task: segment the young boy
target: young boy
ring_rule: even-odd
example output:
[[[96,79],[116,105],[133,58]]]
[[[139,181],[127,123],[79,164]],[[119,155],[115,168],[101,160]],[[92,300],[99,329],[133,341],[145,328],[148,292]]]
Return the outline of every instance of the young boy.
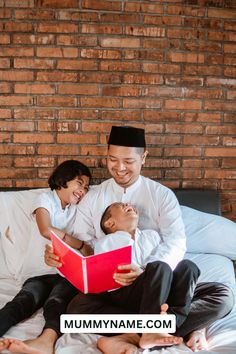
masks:
[[[139,275],[133,283],[127,287],[117,272],[114,277],[117,283],[123,285],[123,288],[110,292],[106,292],[99,294],[81,294],[78,309],[73,308],[73,299],[69,307],[68,312],[72,309],[72,313],[120,313],[128,313],[159,314],[168,307],[163,304],[168,304],[169,308],[168,313],[176,314],[176,321],[178,328],[184,322],[189,312],[194,289],[200,272],[197,266],[189,260],[181,260],[173,272],[167,263],[157,261],[152,255],[160,244],[160,238],[157,232],[153,230],[139,230],[137,226],[138,224],[138,211],[131,205],[120,202],[116,202],[107,207],[102,216],[100,224],[105,236],[96,241],[95,246],[95,254],[122,247],[132,243],[133,256],[132,263],[140,270]],[[159,333],[155,334],[150,334],[144,333],[139,339],[138,345],[144,349],[151,348],[155,346],[162,346],[180,344],[183,338],[172,335]],[[104,349],[104,342],[107,343],[107,338],[103,337],[98,340],[98,348],[103,351]],[[120,270],[126,267],[121,265]]]
[[[66,279],[57,274],[50,274],[33,277],[25,281],[21,290],[12,301],[8,302],[0,311],[0,337],[6,333],[9,328],[30,316],[43,306],[44,311],[45,323],[44,329],[39,337],[33,340],[22,342],[17,340],[5,339],[0,342],[0,351],[6,348],[10,351],[21,353],[40,354],[53,354],[55,342],[60,334],[60,315],[66,311],[67,303],[79,292]],[[61,238],[72,247],[79,249],[85,255],[91,254],[91,249],[80,240],[67,233],[72,231],[76,213],[77,205],[87,192],[91,175],[89,170],[85,165],[78,161],[74,160],[67,160],[60,164],[53,172],[48,181],[50,190],[44,192],[37,197],[33,204],[32,213],[38,227],[40,233],[45,239],[50,239],[50,230],[54,230],[57,234]]]

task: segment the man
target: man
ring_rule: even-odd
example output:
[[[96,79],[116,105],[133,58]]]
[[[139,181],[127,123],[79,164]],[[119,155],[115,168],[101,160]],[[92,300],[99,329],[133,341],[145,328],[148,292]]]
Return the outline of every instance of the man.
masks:
[[[157,182],[140,175],[141,169],[145,162],[148,153],[146,147],[144,129],[131,127],[113,126],[108,141],[107,168],[112,178],[93,188],[78,206],[78,211],[74,228],[75,233],[81,239],[92,244],[94,243],[95,239],[105,236],[100,227],[100,222],[102,214],[107,206],[114,202],[118,202],[129,203],[139,210],[139,229],[155,229],[160,235],[162,240],[158,248],[150,261],[157,259],[168,263],[173,270],[178,263],[182,259],[186,250],[186,238],[179,204],[174,194],[171,190]]]
[[[100,227],[100,219],[106,207],[114,202],[130,203],[140,211],[139,229],[155,229],[161,237],[161,242],[147,261],[151,262],[156,260],[166,262],[173,270],[179,262],[183,259],[186,248],[186,238],[179,204],[173,192],[166,187],[155,181],[140,175],[141,169],[145,162],[147,155],[144,130],[139,128],[118,126],[113,126],[108,141],[107,168],[112,177],[106,181],[94,187],[79,204],[74,230],[80,239],[93,245],[95,241],[104,235]],[[184,336],[196,329],[202,328],[215,320],[224,316],[231,310],[233,301],[229,288],[215,284],[210,286],[197,286],[194,296],[197,300],[191,312],[178,336]],[[104,339],[99,347],[105,354],[116,354],[133,352],[137,344],[137,338],[127,334]],[[140,268],[130,265],[125,267],[130,273],[116,273],[116,281],[125,286],[132,284],[140,274]],[[74,312],[81,307],[81,300],[86,309],[86,299],[80,294],[74,298],[69,310]],[[47,250],[45,258],[48,265],[60,266],[54,254]],[[105,304],[100,304],[100,313],[106,313]],[[79,309],[77,313],[82,313]]]

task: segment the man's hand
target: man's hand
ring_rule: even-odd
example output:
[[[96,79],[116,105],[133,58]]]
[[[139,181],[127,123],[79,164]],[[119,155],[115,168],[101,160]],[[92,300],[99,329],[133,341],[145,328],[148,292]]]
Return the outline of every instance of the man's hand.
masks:
[[[46,245],[45,248],[44,256],[44,260],[47,265],[51,267],[61,267],[62,265],[62,264],[59,259],[59,258],[60,257],[53,253],[53,249],[52,246],[48,245]]]
[[[131,265],[122,265],[118,266],[118,272],[114,273],[114,280],[119,284],[123,286],[127,286],[132,284],[136,279],[143,271],[140,268],[130,264]]]

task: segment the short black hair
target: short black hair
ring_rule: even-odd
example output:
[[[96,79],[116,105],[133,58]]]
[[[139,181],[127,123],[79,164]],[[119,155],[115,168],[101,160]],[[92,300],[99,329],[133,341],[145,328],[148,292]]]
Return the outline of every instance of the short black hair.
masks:
[[[62,188],[67,188],[67,182],[68,182],[76,178],[76,177],[84,175],[90,178],[91,178],[91,173],[88,167],[81,162],[76,160],[67,160],[58,165],[51,175],[48,180],[49,187],[53,190],[58,190]]]
[[[105,227],[105,222],[111,217],[111,213],[109,209],[112,204],[108,206],[107,206],[103,213],[101,218],[100,225],[101,228],[104,233],[104,234],[108,234],[109,233],[109,229]]]

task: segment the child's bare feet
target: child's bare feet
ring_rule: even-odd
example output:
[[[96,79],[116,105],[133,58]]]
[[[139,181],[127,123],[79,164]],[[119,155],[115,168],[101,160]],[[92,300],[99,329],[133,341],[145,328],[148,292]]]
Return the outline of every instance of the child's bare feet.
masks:
[[[189,338],[186,344],[192,351],[196,352],[200,350],[206,350],[208,349],[208,345],[206,337],[206,333],[205,329],[201,329],[203,330],[197,330],[192,332],[189,336]]]
[[[9,345],[8,350],[13,353],[24,354],[53,354],[54,352],[54,346],[56,341],[58,337],[58,335],[54,330],[50,329],[45,329],[41,335],[35,339],[23,341],[17,340],[18,339],[11,340],[11,344]]]
[[[140,338],[137,334],[133,333],[129,333],[131,334],[123,334],[115,336],[109,337],[103,337],[99,338],[97,342],[97,346],[100,351],[105,354],[133,354],[137,353],[138,349],[139,340]]]
[[[3,350],[8,348],[10,344],[10,340],[6,338],[1,338],[0,341],[0,352],[3,351]]]
[[[44,352],[43,351],[38,349],[31,346],[31,343],[27,344],[27,343],[20,340],[15,339],[10,345],[8,348],[8,350],[12,353],[30,354],[44,354]]]

